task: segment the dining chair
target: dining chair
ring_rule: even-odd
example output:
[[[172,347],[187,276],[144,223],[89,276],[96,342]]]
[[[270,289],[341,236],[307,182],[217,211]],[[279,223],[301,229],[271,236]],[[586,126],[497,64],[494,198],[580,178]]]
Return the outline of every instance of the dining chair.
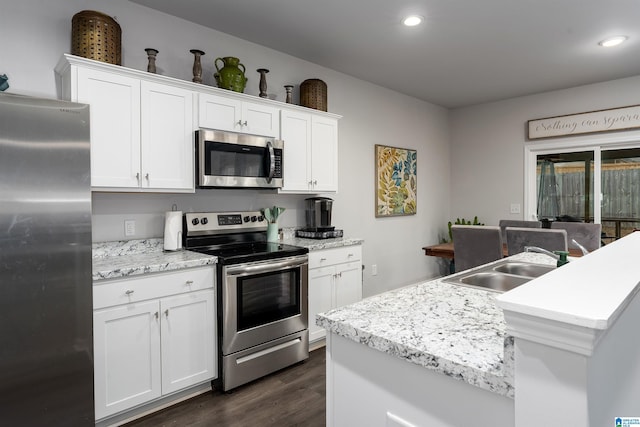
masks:
[[[551,223],[551,229],[564,229],[567,233],[567,238],[570,246],[578,248],[580,247],[572,243],[573,238],[579,244],[583,246],[588,251],[592,251],[601,247],[601,233],[602,229],[601,224],[574,222],[565,222],[555,221]]]
[[[510,227],[533,228],[542,228],[542,221],[524,220],[507,220],[503,219],[499,221],[499,226],[501,230],[502,236],[502,241],[506,243],[506,227]]]
[[[451,227],[454,249],[454,259],[455,271],[458,272],[503,258],[503,249],[500,228],[495,226],[454,225]]]
[[[568,251],[567,240],[567,231],[558,229],[542,229],[519,227],[507,227],[506,230],[508,255],[513,255],[524,251],[525,246],[536,246],[551,251],[555,251],[559,250]]]

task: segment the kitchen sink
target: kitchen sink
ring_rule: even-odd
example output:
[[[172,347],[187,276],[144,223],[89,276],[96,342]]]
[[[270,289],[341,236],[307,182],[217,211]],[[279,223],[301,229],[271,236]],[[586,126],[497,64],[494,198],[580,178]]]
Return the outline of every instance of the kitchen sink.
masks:
[[[529,263],[518,261],[505,260],[497,263],[493,263],[471,271],[467,271],[456,274],[443,279],[443,282],[498,292],[505,292],[515,288],[554,269],[554,266]]]
[[[494,271],[505,273],[535,278],[540,276],[556,268],[556,267],[549,265],[534,264],[530,263],[518,262],[508,262],[501,265],[494,267]]]

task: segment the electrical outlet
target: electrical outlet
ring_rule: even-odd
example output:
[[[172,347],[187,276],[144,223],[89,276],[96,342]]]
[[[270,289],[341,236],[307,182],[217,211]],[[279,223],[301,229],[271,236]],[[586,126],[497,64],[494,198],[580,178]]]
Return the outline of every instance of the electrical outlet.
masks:
[[[513,214],[520,214],[521,210],[520,208],[520,204],[516,203],[512,203],[510,206],[510,213]]]
[[[135,220],[125,220],[124,222],[125,232],[125,236],[134,236],[135,234],[136,225]]]
[[[378,272],[377,267],[376,263],[375,265],[374,263],[371,267],[371,272],[372,276],[376,276]]]

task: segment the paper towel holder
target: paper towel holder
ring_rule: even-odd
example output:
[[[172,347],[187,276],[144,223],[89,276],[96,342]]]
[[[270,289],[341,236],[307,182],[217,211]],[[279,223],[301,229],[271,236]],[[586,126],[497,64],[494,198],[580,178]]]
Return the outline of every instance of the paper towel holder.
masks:
[[[182,250],[182,212],[177,210],[177,204],[172,204],[172,210],[165,213],[164,243],[164,251],[175,251]]]

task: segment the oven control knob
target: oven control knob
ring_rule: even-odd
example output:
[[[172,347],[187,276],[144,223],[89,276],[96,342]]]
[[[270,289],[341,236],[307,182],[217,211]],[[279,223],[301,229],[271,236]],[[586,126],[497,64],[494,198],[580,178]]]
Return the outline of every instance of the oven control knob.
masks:
[[[257,217],[256,216],[252,216],[251,218],[251,222],[255,222],[257,221]]]
[[[258,222],[262,222],[264,219],[265,218],[261,215],[259,216],[258,217]]]
[[[248,216],[244,216],[243,220],[245,221],[243,222],[248,222],[250,221],[250,217]]]
[[[206,225],[208,223],[208,219],[207,217],[203,217],[200,222],[201,222],[202,225]]]
[[[192,221],[192,223],[194,226],[199,224],[199,222],[200,222],[198,218],[193,218]]]

